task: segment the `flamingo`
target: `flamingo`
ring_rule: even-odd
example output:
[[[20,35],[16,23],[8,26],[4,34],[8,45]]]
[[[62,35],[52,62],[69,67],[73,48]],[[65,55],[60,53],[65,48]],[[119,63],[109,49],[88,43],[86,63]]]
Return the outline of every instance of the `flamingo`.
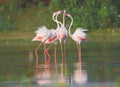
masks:
[[[52,29],[51,31],[52,35],[52,37],[45,41],[47,42],[44,43],[53,43],[47,48],[47,52],[52,45],[53,44],[55,44],[54,53],[54,62],[56,65],[56,46],[58,38],[57,37],[57,33],[62,24],[60,21],[58,21],[57,17],[59,17],[57,16],[63,12],[60,10],[55,12],[54,11],[52,18],[55,23],[56,21],[57,26],[56,30]]]
[[[50,57],[46,49],[45,43],[46,44],[51,43],[55,43],[55,39],[56,39],[55,35],[56,31],[53,29],[49,30],[45,27],[47,26],[41,26],[43,27],[39,27],[38,30],[35,31],[36,35],[32,40],[33,41],[40,41],[41,42],[37,47],[35,50],[36,58],[37,62],[36,63],[38,62],[38,50],[42,44],[43,42],[44,44],[44,51],[45,63],[46,61],[46,52],[48,55],[50,60]],[[53,18],[54,20],[54,16],[55,16],[61,13],[61,11],[58,11],[53,14]],[[56,20],[55,21],[56,23]],[[58,24],[57,25],[58,27]],[[53,42],[53,40],[54,40],[54,41]]]
[[[57,26],[56,30],[53,31],[57,33],[55,33],[57,36],[57,40],[59,40],[61,49],[62,59],[62,61],[64,61],[63,57],[64,58],[66,54],[66,52],[65,48],[66,50],[65,45],[67,35],[68,37],[68,32],[66,28],[65,27],[65,16],[64,16],[66,11],[64,9],[63,14],[63,23],[60,22],[60,20],[59,22],[57,18],[59,14],[57,13],[61,13],[61,11],[58,11],[53,14],[53,20],[55,23],[56,21]],[[55,49],[54,53],[55,51],[54,56],[55,62],[56,64],[56,42],[55,44]],[[64,41],[64,51],[63,53],[62,41]],[[57,14],[56,16],[56,18],[54,15]],[[49,45],[48,50],[50,47]],[[55,42],[54,39],[53,42]],[[54,19],[54,17],[55,17],[55,18]]]
[[[65,27],[65,16],[64,16],[66,12],[64,9],[63,14],[63,23],[61,24],[61,28],[60,26],[57,32],[57,37],[59,40],[61,49],[62,57],[62,62],[65,57],[66,55],[66,51],[65,48],[66,50],[65,42],[66,44],[66,39],[68,35],[68,32],[66,28]],[[63,53],[62,41],[64,41],[64,51]]]
[[[81,50],[80,45],[81,41],[82,41],[86,40],[86,36],[87,34],[83,31],[89,31],[87,29],[79,28],[78,27],[72,35],[71,32],[71,27],[73,24],[73,18],[70,14],[66,13],[65,16],[68,16],[71,20],[71,21],[68,31],[69,29],[69,35],[72,39],[72,40],[76,42],[78,51],[78,59],[81,63]]]
[[[36,58],[36,59],[38,62],[38,50],[42,44],[43,42],[44,46],[44,51],[45,63],[46,61],[46,47],[44,42],[49,38],[51,34],[50,31],[51,30],[49,30],[44,26],[40,27],[39,27],[37,31],[35,31],[36,35],[32,40],[33,41],[40,41],[41,42],[37,47],[35,50]],[[37,62],[36,62],[36,63],[37,63]]]

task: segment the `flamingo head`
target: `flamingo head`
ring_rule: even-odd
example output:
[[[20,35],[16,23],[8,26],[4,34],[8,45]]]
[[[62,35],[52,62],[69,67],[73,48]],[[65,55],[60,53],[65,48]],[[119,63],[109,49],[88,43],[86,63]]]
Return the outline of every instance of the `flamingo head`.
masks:
[[[72,17],[69,13],[65,13],[64,16]]]
[[[57,11],[52,14],[57,15],[62,13],[62,11],[60,10]]]

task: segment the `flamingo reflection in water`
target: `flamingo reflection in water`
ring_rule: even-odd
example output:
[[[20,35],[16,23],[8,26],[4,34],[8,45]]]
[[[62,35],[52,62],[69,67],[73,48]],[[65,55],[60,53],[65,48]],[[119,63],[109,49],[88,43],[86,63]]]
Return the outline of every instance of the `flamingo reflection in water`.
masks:
[[[87,75],[87,71],[82,69],[82,65],[81,62],[77,62],[79,63],[76,63],[76,70],[74,70],[73,79],[72,78],[72,83],[74,83],[78,84],[78,85],[87,83],[88,76]]]
[[[82,69],[82,65],[81,62],[77,61],[79,62],[75,63],[75,68],[76,66],[75,70],[72,71],[74,72],[70,72],[66,71],[68,70],[68,67],[66,63],[63,64],[63,62],[59,64],[55,63],[57,64],[53,66],[50,64],[50,62],[47,64],[36,64],[35,69],[35,74],[34,72],[35,76],[34,74],[35,81],[38,85],[43,86],[51,86],[55,85],[53,86],[60,84],[67,86],[67,85],[71,85],[71,87],[74,87],[74,85],[80,85],[78,86],[83,85],[86,83],[87,83],[87,79],[88,79],[87,75],[87,71]],[[71,76],[66,75],[68,74]]]
[[[65,58],[57,69],[58,70],[61,72],[57,72],[58,76],[58,83],[61,84],[68,85],[68,81],[69,82],[66,75],[67,70],[66,72],[67,68],[66,64],[66,60]],[[56,64],[56,66],[57,66],[57,65]]]
[[[36,63],[35,68],[35,74],[34,72],[35,76],[34,74],[35,81],[37,84],[41,86],[48,85],[52,84],[52,80],[50,79],[52,79],[51,75],[50,64],[49,63],[45,64],[42,64]],[[38,62],[38,61],[37,60],[37,62]]]
[[[53,67],[50,63],[50,62],[46,64],[42,64],[36,63],[35,68],[34,79],[35,77],[35,83],[36,83],[40,86],[51,86],[61,84],[66,84],[64,85],[68,84],[69,80],[68,82],[66,75],[65,77],[66,64],[62,64],[63,62],[59,64],[56,63]]]

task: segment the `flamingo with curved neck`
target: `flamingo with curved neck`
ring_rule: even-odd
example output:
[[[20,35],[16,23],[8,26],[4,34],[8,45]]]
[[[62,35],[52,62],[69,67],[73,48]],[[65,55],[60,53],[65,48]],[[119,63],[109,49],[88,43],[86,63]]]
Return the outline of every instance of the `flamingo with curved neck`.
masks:
[[[87,40],[86,39],[86,33],[83,31],[89,31],[87,29],[79,28],[78,27],[72,35],[71,32],[71,28],[73,24],[73,18],[70,14],[66,13],[65,16],[68,16],[71,20],[71,21],[68,31],[69,29],[69,35],[73,40],[74,41],[76,42],[78,50],[78,60],[81,61],[81,50],[80,45],[81,41]]]
[[[46,41],[50,39],[52,37],[54,30],[49,30],[44,26],[42,27],[40,27],[36,32],[35,30],[36,36],[31,40],[34,41],[40,41],[41,42],[37,47],[35,50],[36,58],[36,62],[37,60],[36,65],[38,62],[38,50],[42,44],[43,42],[44,44],[44,54],[45,64],[46,62],[46,52],[48,54],[47,50],[46,49],[45,43],[46,44],[48,43]],[[55,16],[61,13],[62,12],[58,12],[55,14],[53,14],[53,19],[54,17]],[[50,56],[48,55],[49,57],[50,60]],[[58,24],[58,23],[57,22],[57,24]],[[53,39],[52,38],[52,40],[53,40]]]
[[[67,35],[68,37],[68,32],[66,28],[65,27],[65,16],[64,16],[66,12],[64,9],[63,14],[63,23],[61,24],[59,20],[60,26],[57,31],[57,37],[60,43],[61,50],[62,58],[62,62],[64,58],[65,58],[66,54],[66,46],[65,46]],[[62,43],[64,40],[64,50],[62,44]]]
[[[66,38],[68,36],[68,32],[67,29],[65,28],[65,16],[64,15],[65,15],[66,11],[65,10],[63,11],[63,23],[60,22],[60,21],[58,21],[58,16],[59,14],[58,13],[61,13],[61,11],[57,11],[53,13],[53,15],[52,18],[54,22],[56,22],[57,25],[56,34],[57,35],[57,38],[59,41],[60,42],[60,47],[61,47],[61,54],[62,54],[62,62],[66,55],[66,46],[65,46],[65,43],[66,43]],[[62,41],[64,41],[64,49],[63,50]],[[57,14],[57,15],[56,14]],[[55,15],[56,15],[56,16]]]
[[[57,16],[63,12],[60,10],[55,12],[54,11],[52,18],[55,23],[56,21],[57,27],[57,28],[63,25],[62,24],[60,21],[59,22],[57,18],[59,17]]]
[[[59,21],[58,20],[57,18],[59,17],[57,16],[63,12],[60,10],[55,12],[54,11],[52,18],[55,23],[56,21],[57,26],[56,30],[52,30],[53,33],[52,32],[53,36],[52,34],[52,38],[49,39],[53,40],[53,42],[51,42],[55,44],[54,51],[54,62],[56,65],[56,46],[58,38],[57,37],[57,33],[60,28],[62,25],[63,24]],[[52,44],[47,48],[47,51],[52,45]],[[54,39],[54,37],[55,37],[55,38]]]

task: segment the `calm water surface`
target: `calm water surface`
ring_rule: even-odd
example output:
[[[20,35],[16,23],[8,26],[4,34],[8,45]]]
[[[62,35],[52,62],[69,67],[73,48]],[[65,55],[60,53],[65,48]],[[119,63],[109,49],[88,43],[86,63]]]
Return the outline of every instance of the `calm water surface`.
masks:
[[[77,52],[76,45],[73,45],[73,47],[67,46],[67,51],[66,58],[62,64],[61,58],[62,60],[59,47],[58,45],[57,54],[57,61],[58,62],[54,63],[53,52],[53,47],[49,52],[51,56],[51,57],[50,61],[46,64],[44,64],[43,47],[40,48],[39,53],[39,62],[40,63],[36,64],[35,53],[34,55],[34,50],[37,45],[31,46],[35,43],[32,43],[32,45],[24,45],[6,42],[4,43],[1,42],[0,45],[0,87],[120,87],[119,82],[120,84],[120,42],[112,43],[104,43],[104,44],[97,42],[90,42],[83,44],[82,45],[82,62],[79,62],[77,56]]]

